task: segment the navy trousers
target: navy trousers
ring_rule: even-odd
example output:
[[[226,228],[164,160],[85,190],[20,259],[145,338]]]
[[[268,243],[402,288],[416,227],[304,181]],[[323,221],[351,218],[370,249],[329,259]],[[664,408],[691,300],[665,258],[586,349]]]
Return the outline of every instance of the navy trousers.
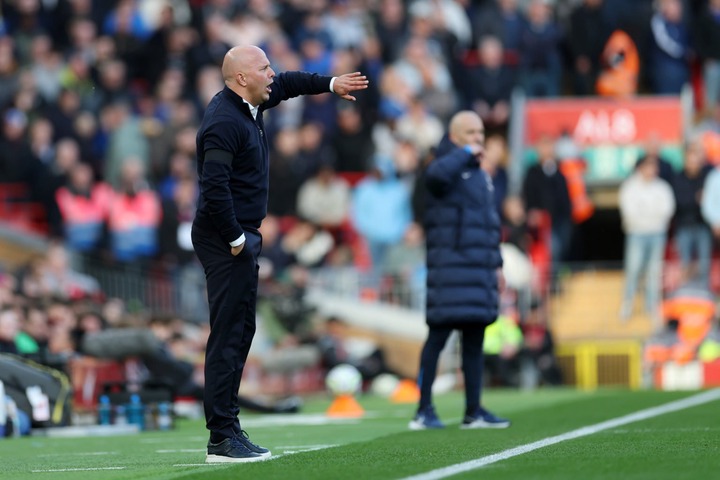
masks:
[[[192,231],[193,244],[206,276],[210,318],[210,330],[205,357],[205,373],[204,406],[207,427],[214,442],[240,434],[238,392],[244,367],[256,328],[256,306],[258,282],[258,259],[262,246],[262,238],[257,230],[245,228],[246,243],[241,253],[235,257],[231,255],[229,246],[214,229],[201,227],[194,223]]]
[[[458,328],[461,332],[462,356],[462,368],[465,384],[466,408],[466,414],[473,415],[480,406],[483,366],[483,346],[485,325],[469,325]],[[444,327],[430,326],[428,336],[422,351],[418,380],[421,396],[419,406],[420,410],[432,404],[432,386],[436,377],[439,356],[453,330],[453,327]]]

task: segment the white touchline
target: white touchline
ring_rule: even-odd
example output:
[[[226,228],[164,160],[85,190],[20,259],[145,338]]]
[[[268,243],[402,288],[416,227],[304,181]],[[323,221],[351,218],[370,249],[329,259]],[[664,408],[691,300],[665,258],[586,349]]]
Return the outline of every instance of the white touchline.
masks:
[[[312,449],[316,448],[320,449],[329,448],[337,446],[333,444],[313,444],[311,445],[298,445],[286,446],[288,445],[282,446],[274,446],[275,449],[290,449],[295,450]]]
[[[284,453],[274,454],[263,461],[271,461],[285,456],[308,452],[323,450],[329,448],[335,447],[338,445],[326,444],[322,444],[318,445],[313,445],[290,447],[286,446],[280,447],[274,447],[274,449],[283,450]],[[199,463],[197,464],[174,464],[173,467],[189,467],[220,466],[225,466],[232,465],[229,463],[213,463],[209,464],[205,463]],[[296,450],[286,450],[289,448],[292,448]]]
[[[69,456],[93,456],[112,455],[116,455],[120,452],[110,451],[105,452],[99,451],[101,452],[79,452],[61,453],[41,454],[36,456],[41,458],[50,457],[56,457],[60,456],[64,457]]]
[[[461,463],[404,478],[401,480],[438,480],[476,469],[494,463],[530,452],[544,447],[590,435],[606,430],[704,404],[720,399],[720,389],[715,389],[655,407],[650,408],[596,424],[584,427],[559,435],[550,437],[534,442],[502,451],[498,453]]]
[[[190,437],[183,437],[173,438],[173,443],[182,442],[202,442],[207,441],[207,436],[192,436]],[[147,438],[143,439],[139,439],[139,443],[146,444],[162,443],[165,444],[168,442],[167,438]]]
[[[302,453],[317,451],[335,447],[338,445],[316,445],[318,446],[299,447],[296,449],[286,449],[289,447],[285,447],[282,454],[273,455],[267,459],[268,461],[280,458],[284,456],[297,454]]]
[[[70,472],[92,471],[111,470],[122,470],[127,467],[121,466],[117,466],[115,467],[101,467],[79,468],[69,468],[55,469],[33,470],[30,472],[34,473],[47,473]]]
[[[205,452],[207,451],[206,447],[201,449],[166,449],[156,450],[156,453],[164,454],[173,453],[190,453]]]

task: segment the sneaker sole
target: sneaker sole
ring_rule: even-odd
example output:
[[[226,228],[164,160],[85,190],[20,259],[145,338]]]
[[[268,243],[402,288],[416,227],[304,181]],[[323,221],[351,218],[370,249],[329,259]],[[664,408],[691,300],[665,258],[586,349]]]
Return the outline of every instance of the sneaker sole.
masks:
[[[469,424],[461,424],[460,427],[462,429],[479,429],[483,428],[494,429],[504,429],[510,427],[510,422],[502,423],[490,423],[482,421],[476,421]]]
[[[442,427],[429,427],[422,423],[414,421],[409,421],[408,427],[409,429],[414,431],[425,430],[438,430],[444,428],[444,426]]]
[[[427,428],[424,424],[418,422],[412,421],[410,421],[408,425],[408,429],[415,431],[428,429]]]
[[[221,455],[209,454],[206,455],[205,463],[247,463],[267,460],[271,455],[269,452],[267,455],[262,455],[255,457],[245,457],[241,458],[225,456]]]

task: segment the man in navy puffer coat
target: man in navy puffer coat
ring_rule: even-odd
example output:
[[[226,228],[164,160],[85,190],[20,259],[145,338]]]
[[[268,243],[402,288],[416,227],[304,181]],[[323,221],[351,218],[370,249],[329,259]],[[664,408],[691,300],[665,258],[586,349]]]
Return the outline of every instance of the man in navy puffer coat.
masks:
[[[484,126],[479,116],[472,111],[460,111],[450,121],[448,137],[439,145],[436,159],[429,164],[426,173],[426,199],[425,225],[427,252],[427,318],[429,333],[422,352],[418,382],[422,392],[417,414],[409,425],[411,429],[440,428],[445,427],[437,416],[432,405],[431,390],[435,377],[439,355],[452,331],[457,329],[462,331],[462,366],[465,379],[466,407],[462,428],[478,428],[482,427],[503,428],[509,426],[509,421],[497,417],[483,408],[480,403],[483,363],[482,350],[485,327],[495,321],[498,315],[499,291],[502,261],[500,250],[500,221],[494,203],[494,193],[491,179],[480,167],[484,142]]]

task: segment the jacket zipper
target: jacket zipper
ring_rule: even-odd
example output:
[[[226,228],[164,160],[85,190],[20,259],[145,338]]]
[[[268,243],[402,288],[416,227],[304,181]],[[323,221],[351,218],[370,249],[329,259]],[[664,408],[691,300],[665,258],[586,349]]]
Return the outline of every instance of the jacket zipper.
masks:
[[[459,251],[460,246],[460,242],[463,222],[464,216],[464,210],[462,207],[458,207],[458,218],[456,226],[455,244],[454,249]]]

